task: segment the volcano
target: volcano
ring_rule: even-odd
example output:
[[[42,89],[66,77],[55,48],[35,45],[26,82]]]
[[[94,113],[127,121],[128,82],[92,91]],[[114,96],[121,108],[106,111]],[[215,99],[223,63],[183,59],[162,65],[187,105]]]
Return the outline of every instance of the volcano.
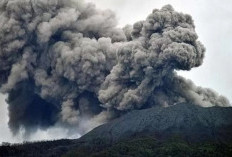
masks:
[[[0,149],[0,156],[65,156],[79,156],[83,157],[88,156],[93,156],[106,157],[112,155],[113,151],[118,151],[119,155],[115,157],[136,153],[134,156],[139,157],[148,150],[151,151],[151,155],[166,156],[176,152],[176,155],[183,155],[183,153],[188,156],[210,156],[212,153],[217,156],[221,156],[231,154],[232,134],[232,107],[212,107],[206,108],[191,104],[181,103],[168,107],[161,107],[157,106],[152,108],[140,110],[134,110],[108,123],[102,125],[94,129],[79,139],[71,140],[48,141],[46,142],[28,143],[23,145],[1,146]]]

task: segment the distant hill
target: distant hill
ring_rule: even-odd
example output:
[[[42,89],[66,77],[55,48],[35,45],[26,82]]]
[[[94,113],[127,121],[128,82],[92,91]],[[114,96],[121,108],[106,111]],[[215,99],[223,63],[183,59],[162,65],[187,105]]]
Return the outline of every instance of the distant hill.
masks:
[[[102,125],[94,129],[79,139],[75,140],[63,140],[47,142],[31,143],[22,145],[8,146],[4,146],[0,147],[0,156],[44,156],[63,156],[68,157],[72,156],[79,157],[108,157],[119,157],[123,156],[128,157],[141,157],[146,156],[150,157],[155,156],[190,156],[194,157],[199,156],[219,156],[226,157],[232,156],[232,107],[216,107],[204,108],[194,105],[183,103],[168,107],[156,107],[148,109],[132,111],[125,115],[108,123]]]

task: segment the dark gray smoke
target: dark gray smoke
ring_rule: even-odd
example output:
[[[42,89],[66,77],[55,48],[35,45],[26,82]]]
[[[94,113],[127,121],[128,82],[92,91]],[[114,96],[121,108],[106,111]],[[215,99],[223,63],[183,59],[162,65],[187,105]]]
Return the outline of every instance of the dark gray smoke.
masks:
[[[182,102],[188,102],[203,106],[228,106],[230,102],[224,97],[219,95],[211,90],[195,86],[192,82],[177,75],[175,70],[189,70],[202,64],[205,50],[204,46],[199,42],[191,16],[176,12],[169,4],[159,10],[155,9],[144,21],[140,21],[131,26],[127,26],[122,29],[116,27],[117,23],[114,13],[109,10],[97,10],[93,4],[87,4],[80,0],[1,0],[0,5],[0,91],[8,94],[9,114],[9,125],[14,134],[22,128],[29,130],[33,128],[47,128],[58,123],[67,126],[89,125],[94,126],[133,109],[141,109],[159,105],[167,106]],[[82,125],[85,119],[89,119],[88,124]]]

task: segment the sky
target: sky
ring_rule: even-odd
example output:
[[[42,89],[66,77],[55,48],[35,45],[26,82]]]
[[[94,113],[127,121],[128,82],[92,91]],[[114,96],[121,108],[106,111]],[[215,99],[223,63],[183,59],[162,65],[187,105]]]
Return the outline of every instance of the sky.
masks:
[[[178,73],[190,79],[196,84],[200,86],[210,88],[227,97],[232,103],[232,92],[231,88],[232,82],[232,41],[232,12],[231,8],[232,2],[231,0],[220,0],[222,1],[214,0],[173,0],[86,0],[89,2],[94,2],[99,9],[110,9],[114,11],[118,19],[118,26],[122,27],[127,24],[131,24],[144,19],[156,8],[160,9],[163,5],[170,4],[173,6],[176,11],[189,14],[193,17],[199,39],[204,45],[206,48],[206,54],[203,65],[190,71],[180,72]],[[21,135],[13,137],[10,132],[7,125],[8,117],[7,106],[5,102],[6,96],[0,95],[0,142],[22,142],[25,138]],[[27,140],[36,140],[60,138],[66,138],[68,131],[58,127],[53,128],[45,131],[40,130],[36,132],[32,139]]]

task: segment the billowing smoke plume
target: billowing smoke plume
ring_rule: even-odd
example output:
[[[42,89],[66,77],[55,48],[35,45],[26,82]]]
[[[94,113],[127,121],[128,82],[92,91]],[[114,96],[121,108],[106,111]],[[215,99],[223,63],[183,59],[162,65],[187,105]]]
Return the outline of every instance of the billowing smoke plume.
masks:
[[[0,91],[8,94],[9,114],[10,119],[9,125],[14,134],[22,128],[29,130],[33,128],[47,128],[58,123],[67,126],[89,125],[94,126],[130,110],[147,108],[157,105],[167,106],[182,102],[187,102],[204,106],[226,106],[230,104],[227,99],[210,90],[195,86],[192,82],[177,75],[175,70],[189,70],[202,64],[205,50],[204,46],[199,42],[191,16],[177,12],[169,5],[165,6],[159,10],[155,9],[144,21],[140,21],[131,26],[127,26],[122,29],[116,27],[117,23],[114,13],[108,10],[103,11],[97,10],[93,4],[87,4],[80,0],[1,0],[0,5]],[[83,124],[87,118],[89,124]]]

